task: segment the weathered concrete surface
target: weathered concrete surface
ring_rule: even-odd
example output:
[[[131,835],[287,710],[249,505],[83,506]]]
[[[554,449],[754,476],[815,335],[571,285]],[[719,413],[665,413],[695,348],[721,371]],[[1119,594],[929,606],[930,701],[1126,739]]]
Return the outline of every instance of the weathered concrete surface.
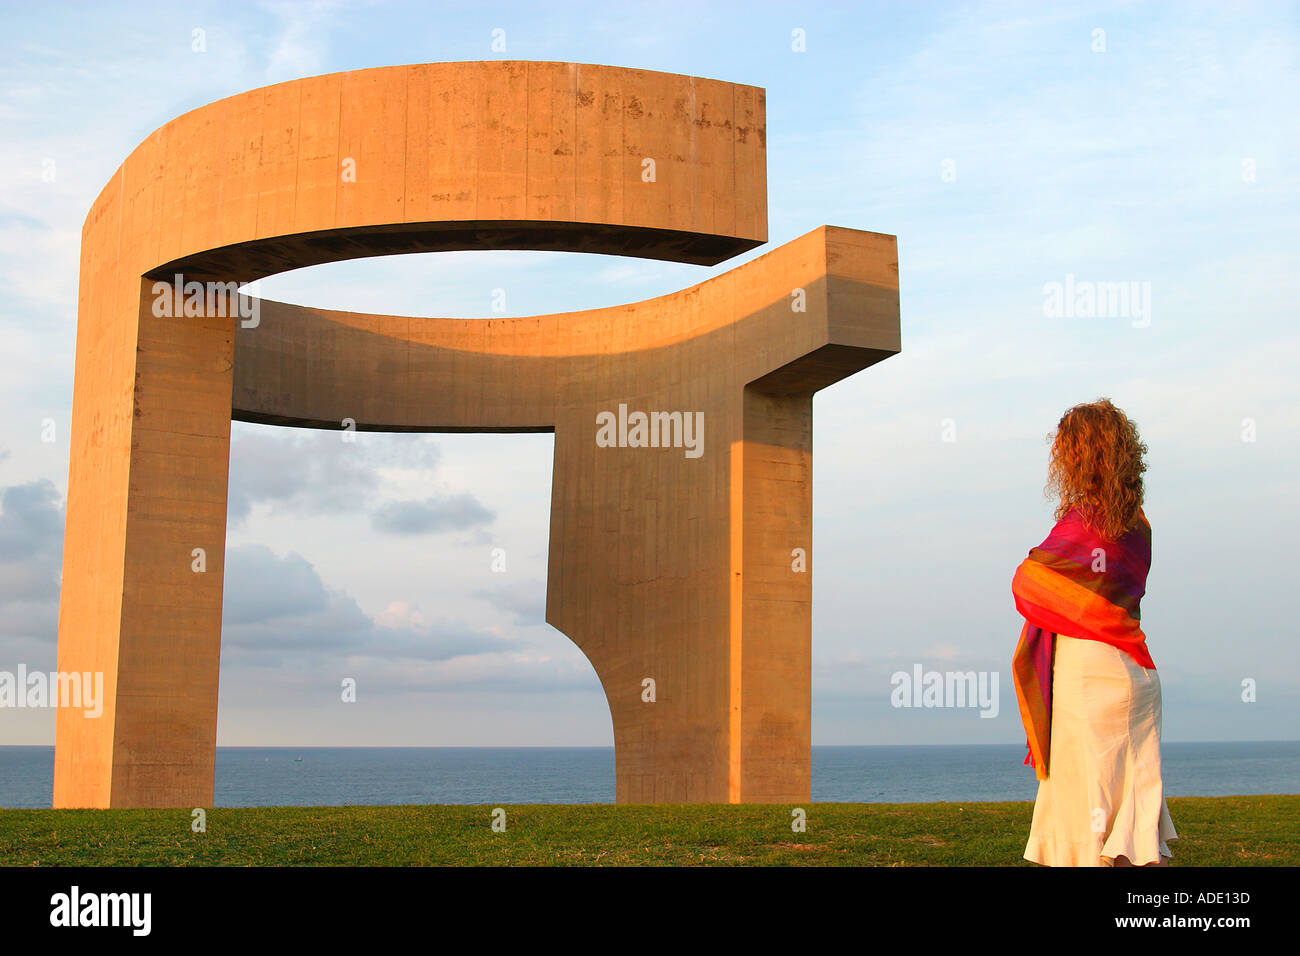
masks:
[[[556,248],[714,264],[766,241],[764,91],[680,75],[588,65],[508,61],[395,67],[310,78],[243,94],[188,113],[154,133],[129,157],[92,207],[84,232],[58,668],[105,672],[103,717],[58,712],[54,806],[202,806],[212,803],[230,420],[398,431],[555,431],[555,454],[546,619],[582,647],[603,682],[613,717],[619,801],[806,801],[809,797],[811,571],[794,571],[793,549],[811,550],[811,394],[899,350],[896,242],[889,236],[824,226],[727,273],[670,296],[599,310],[511,319],[461,320],[332,312],[262,301],[257,328],[241,328],[237,317],[155,317],[154,278],[241,281],[308,264],[373,255],[469,248]],[[596,415],[632,411],[703,414],[703,448],[696,458],[680,447],[599,447]],[[656,701],[642,701],[643,679],[656,681]],[[194,572],[195,548],[204,549],[207,570]]]

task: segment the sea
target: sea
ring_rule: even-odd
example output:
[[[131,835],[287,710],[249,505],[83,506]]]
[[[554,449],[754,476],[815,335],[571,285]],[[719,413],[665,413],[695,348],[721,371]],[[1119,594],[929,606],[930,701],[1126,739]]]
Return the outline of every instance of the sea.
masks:
[[[613,747],[449,747],[217,747],[215,767],[215,806],[228,807],[453,804],[580,804],[615,802],[615,763]],[[811,801],[869,803],[1032,801],[1037,791],[1032,769],[1023,765],[1024,745],[940,745],[936,746],[813,746]],[[1166,742],[1161,746],[1165,796],[1212,796],[1300,793],[1300,742]],[[53,747],[0,745],[0,808],[49,808],[52,804]]]

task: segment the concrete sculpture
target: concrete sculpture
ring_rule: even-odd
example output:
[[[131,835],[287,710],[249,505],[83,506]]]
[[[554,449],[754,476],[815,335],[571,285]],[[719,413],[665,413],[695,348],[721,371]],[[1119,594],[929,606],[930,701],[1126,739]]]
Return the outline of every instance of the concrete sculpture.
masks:
[[[236,95],[188,113],[155,131],[128,157],[94,203],[83,229],[71,450],[58,651],[60,671],[103,671],[107,698],[97,720],[68,708],[57,713],[55,807],[199,807],[212,804],[231,420],[320,428],[423,432],[555,432],[546,620],[580,646],[600,677],[613,717],[619,802],[801,802],[809,800],[812,394],[900,350],[896,247],[894,237],[825,225],[715,278],[671,295],[620,306],[562,314],[476,320],[416,318],[328,311],[237,297],[232,284],[307,265],[368,256],[461,249],[564,249],[713,265],[767,241],[764,90],[715,80],[598,65],[508,61],[409,65],[313,77]],[[200,309],[170,290],[208,289]]]

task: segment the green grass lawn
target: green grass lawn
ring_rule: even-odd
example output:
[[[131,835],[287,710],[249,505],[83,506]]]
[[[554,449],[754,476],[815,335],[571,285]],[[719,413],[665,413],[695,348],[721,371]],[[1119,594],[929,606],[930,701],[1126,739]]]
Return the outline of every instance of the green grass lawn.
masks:
[[[492,832],[490,805],[214,809],[207,811],[206,832],[192,833],[189,810],[0,810],[0,865],[347,865],[867,865],[871,866],[1028,865],[1021,857],[1032,814],[1032,803],[809,804],[806,833],[791,832],[791,806],[775,805],[505,805],[506,831]],[[1181,838],[1172,844],[1175,865],[1300,865],[1300,795],[1170,799],[1168,806]]]

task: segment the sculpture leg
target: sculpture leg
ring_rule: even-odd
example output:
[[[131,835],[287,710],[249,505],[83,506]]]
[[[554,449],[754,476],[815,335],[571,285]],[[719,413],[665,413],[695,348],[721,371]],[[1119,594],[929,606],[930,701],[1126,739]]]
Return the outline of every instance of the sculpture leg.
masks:
[[[807,556],[811,543],[811,395],[770,395],[752,388],[740,390],[691,386],[643,399],[646,408],[705,412],[705,438],[701,457],[689,460],[679,448],[598,448],[594,442],[596,405],[563,414],[556,429],[547,620],[582,647],[603,683],[615,731],[617,802],[796,802],[809,800],[811,589]]]
[[[79,324],[59,641],[59,670],[103,673],[104,697],[101,714],[89,717],[82,709],[60,708],[57,716],[54,807],[127,807],[210,806],[213,789],[229,448],[234,318],[155,317],[150,282],[141,283],[137,322]]]
[[[727,448],[726,415],[696,395],[670,389],[645,391],[630,404],[633,410],[703,411],[706,422],[702,455],[688,459],[683,448],[596,447],[596,412],[617,410],[618,397],[563,410],[556,426],[547,619],[583,649],[602,682],[610,709],[615,742],[618,803],[727,802],[728,759],[728,553],[726,491]]]
[[[770,395],[748,385],[744,394],[744,443],[740,457],[739,498],[743,508],[741,540],[742,565],[739,627],[733,625],[732,663],[733,707],[731,801],[747,803],[807,802],[810,798],[812,395]]]

